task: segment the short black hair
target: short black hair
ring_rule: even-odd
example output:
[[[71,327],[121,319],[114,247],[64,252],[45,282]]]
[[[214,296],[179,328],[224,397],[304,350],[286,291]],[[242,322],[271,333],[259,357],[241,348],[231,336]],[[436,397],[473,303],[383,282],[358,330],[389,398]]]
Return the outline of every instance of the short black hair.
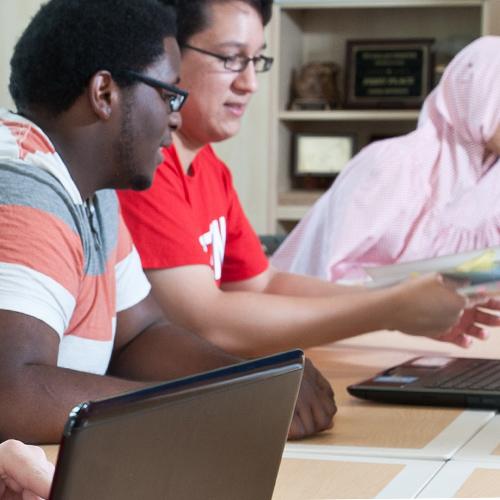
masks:
[[[109,70],[117,84],[125,88],[133,82],[118,72],[126,69],[142,71],[164,54],[164,38],[176,36],[176,26],[175,11],[155,0],[50,0],[41,7],[16,44],[11,61],[10,93],[20,113],[37,108],[56,115],[68,109],[83,92],[91,77],[100,70]]]
[[[182,48],[194,34],[204,30],[209,25],[208,12],[208,6],[214,4],[231,2],[237,0],[160,0],[163,4],[175,7],[177,15],[177,39],[179,44]],[[267,25],[271,18],[273,0],[238,0],[251,6],[258,12],[262,19],[263,25]]]

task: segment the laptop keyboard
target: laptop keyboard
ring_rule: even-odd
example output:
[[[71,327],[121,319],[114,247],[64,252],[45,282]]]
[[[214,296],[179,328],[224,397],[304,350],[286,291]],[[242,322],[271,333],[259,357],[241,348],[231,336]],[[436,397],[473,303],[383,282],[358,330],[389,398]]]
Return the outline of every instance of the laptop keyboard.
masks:
[[[500,360],[481,360],[479,361],[472,361],[464,365],[464,363],[459,363],[455,369],[453,366],[442,370],[439,374],[428,381],[424,382],[425,387],[449,389],[472,389],[492,391],[500,391]]]

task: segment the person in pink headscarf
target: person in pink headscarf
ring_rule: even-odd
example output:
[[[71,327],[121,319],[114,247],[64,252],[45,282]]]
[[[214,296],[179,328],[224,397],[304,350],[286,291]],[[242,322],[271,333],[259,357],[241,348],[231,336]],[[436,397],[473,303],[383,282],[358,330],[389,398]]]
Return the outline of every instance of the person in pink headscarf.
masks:
[[[500,245],[500,165],[498,159],[500,152],[500,37],[489,36],[477,39],[461,51],[448,66],[439,84],[425,101],[418,128],[405,136],[379,141],[368,146],[352,159],[335,182],[299,224],[276,253],[272,261],[278,269],[316,276],[332,281],[345,280],[361,280],[367,277],[362,268],[433,257]]]

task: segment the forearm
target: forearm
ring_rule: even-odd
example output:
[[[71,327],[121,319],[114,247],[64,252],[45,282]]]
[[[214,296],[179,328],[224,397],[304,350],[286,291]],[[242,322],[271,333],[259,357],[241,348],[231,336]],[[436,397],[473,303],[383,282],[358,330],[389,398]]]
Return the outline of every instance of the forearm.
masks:
[[[145,386],[149,382],[158,382],[200,372],[238,362],[237,358],[222,351],[204,339],[169,325],[155,324],[143,332],[121,350],[114,355],[109,370],[110,376],[102,376],[40,364],[27,364],[14,371],[3,373],[1,377],[0,390],[2,397],[2,410],[0,414],[0,439],[13,438],[32,443],[55,443],[60,441],[63,428],[70,410],[80,402],[107,397],[136,389]]]
[[[157,323],[150,326],[132,341],[114,355],[109,370],[110,374],[136,380],[167,380],[205,371],[239,362],[239,358],[225,352],[205,339],[173,325],[165,323]]]
[[[52,366],[37,364],[25,364],[14,372],[2,372],[0,379],[0,391],[2,395],[2,410],[0,414],[0,439],[14,438],[31,443],[56,443],[60,441],[64,425],[71,409],[81,402],[110,396],[136,389],[146,384],[142,382],[136,382],[75,371]]]
[[[192,294],[189,303],[189,313],[181,307],[184,301],[179,301],[179,308],[171,304],[168,311],[176,322],[183,322],[185,327],[202,335],[225,350],[243,356],[251,356],[270,353],[295,347],[306,348],[338,340],[359,334],[389,327],[386,322],[389,315],[388,302],[383,291],[363,291],[355,294],[345,294],[333,297],[307,298],[248,292],[218,292],[210,297],[198,300]]]
[[[406,333],[439,339],[457,324],[466,302],[450,284],[446,283],[439,275],[432,274],[409,280],[387,288],[372,290],[361,287],[347,287],[346,292],[323,295],[296,296],[300,293],[300,284],[293,276],[280,273],[276,276],[272,269],[245,281],[224,284],[221,291],[213,281],[213,274],[207,266],[186,266],[177,268],[151,271],[147,274],[153,284],[153,293],[167,316],[176,323],[203,336],[227,351],[244,356],[258,355],[295,347],[306,348],[381,329],[398,330]],[[286,287],[280,286],[280,279],[285,279]]]
[[[357,293],[365,289],[363,286],[343,285],[330,282],[307,276],[283,272],[272,270],[269,282],[264,290],[266,293],[302,297],[327,297],[336,296],[340,294]]]

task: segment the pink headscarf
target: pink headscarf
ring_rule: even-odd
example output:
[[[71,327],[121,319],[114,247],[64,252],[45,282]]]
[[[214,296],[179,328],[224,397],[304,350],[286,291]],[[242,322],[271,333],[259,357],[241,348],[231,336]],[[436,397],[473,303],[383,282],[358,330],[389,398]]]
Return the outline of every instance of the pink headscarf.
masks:
[[[278,269],[317,276],[332,281],[365,278],[363,267],[384,265],[500,245],[500,166],[497,156],[486,151],[485,144],[500,126],[500,37],[489,36],[477,39],[460,52],[448,66],[439,84],[425,101],[417,129],[411,134],[370,144],[351,160],[334,183],[293,231],[271,260]]]

